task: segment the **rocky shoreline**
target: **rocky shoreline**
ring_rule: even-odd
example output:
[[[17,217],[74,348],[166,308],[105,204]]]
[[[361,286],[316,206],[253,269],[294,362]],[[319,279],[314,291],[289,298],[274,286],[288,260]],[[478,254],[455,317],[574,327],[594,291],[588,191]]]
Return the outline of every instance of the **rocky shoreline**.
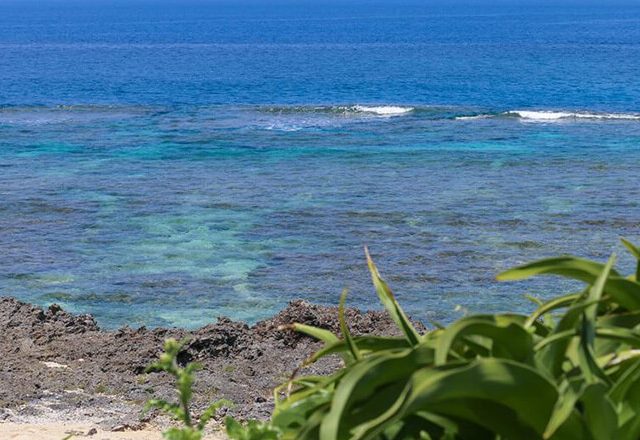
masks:
[[[182,362],[197,361],[202,365],[195,386],[194,411],[198,410],[215,400],[225,398],[234,402],[233,415],[242,418],[267,418],[273,409],[272,389],[284,382],[297,367],[321,345],[316,340],[280,327],[297,322],[322,327],[338,332],[337,308],[314,305],[304,301],[293,301],[277,315],[252,326],[226,318],[192,331],[174,328],[134,329],[126,327],[113,331],[101,330],[92,315],[72,315],[55,304],[45,309],[7,297],[0,298],[0,422],[22,423],[85,421],[110,431],[143,429],[146,425],[167,423],[155,413],[143,414],[144,403],[151,397],[173,398],[173,384],[165,374],[148,374],[143,370],[161,353],[163,341],[169,337],[188,340],[181,355]],[[353,309],[346,312],[354,334],[395,334],[395,328],[387,316],[380,312],[361,312]],[[339,359],[329,358],[307,368],[306,373],[327,374],[339,365]]]

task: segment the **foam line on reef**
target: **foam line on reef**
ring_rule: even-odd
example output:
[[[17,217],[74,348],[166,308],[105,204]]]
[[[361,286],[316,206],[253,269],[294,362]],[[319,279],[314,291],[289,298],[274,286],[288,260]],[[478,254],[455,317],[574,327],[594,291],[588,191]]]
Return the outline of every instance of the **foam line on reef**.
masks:
[[[640,120],[640,114],[624,113],[604,113],[582,112],[558,111],[546,111],[524,110],[514,110],[504,113],[508,116],[516,116],[522,119],[540,121],[548,121],[572,119],[612,120]]]
[[[415,107],[390,106],[369,106],[357,105],[352,108],[356,111],[363,113],[370,113],[375,114],[381,116],[394,116],[401,115],[412,112]]]
[[[524,121],[545,122],[580,120],[589,120],[593,121],[604,120],[613,120],[640,121],[640,114],[636,113],[603,113],[583,111],[577,111],[537,110],[511,110],[501,113],[486,113],[471,115],[456,116],[455,120],[473,120],[495,118],[516,118]]]
[[[611,121],[640,121],[640,112],[601,112],[589,110],[539,109],[519,109],[488,111],[475,107],[435,105],[383,104],[271,105],[227,106],[213,105],[186,107],[177,105],[157,106],[107,104],[65,104],[63,105],[36,105],[32,106],[0,105],[0,123],[9,124],[63,122],[72,122],[77,119],[126,117],[133,115],[161,116],[169,114],[178,117],[200,115],[204,114],[211,117],[224,117],[243,114],[242,120],[246,121],[247,111],[260,118],[256,113],[279,119],[267,121],[267,129],[274,130],[296,131],[309,126],[314,127],[328,125],[337,118],[351,120],[381,119],[408,116],[419,119],[468,121],[492,119],[514,119],[528,122]],[[289,116],[293,118],[292,124],[280,122],[279,118]]]
[[[310,105],[288,106],[276,106],[260,107],[258,111],[279,115],[310,114],[343,116],[389,117],[412,115],[419,118],[423,117],[432,120],[445,120],[449,119],[464,121],[491,119],[513,118],[525,121],[540,121],[545,122],[579,120],[603,121],[608,120],[633,121],[640,121],[640,113],[625,113],[564,110],[543,110],[518,109],[503,111],[489,111],[475,110],[469,107],[447,106],[384,104],[377,105],[373,104],[365,105],[361,104],[354,105],[326,105],[314,106]]]
[[[258,109],[264,112],[274,114],[317,114],[352,115],[364,114],[380,116],[394,116],[407,114],[414,111],[416,107],[403,105],[364,105],[358,104],[356,105],[293,105],[289,106],[285,105],[267,106],[263,106]]]

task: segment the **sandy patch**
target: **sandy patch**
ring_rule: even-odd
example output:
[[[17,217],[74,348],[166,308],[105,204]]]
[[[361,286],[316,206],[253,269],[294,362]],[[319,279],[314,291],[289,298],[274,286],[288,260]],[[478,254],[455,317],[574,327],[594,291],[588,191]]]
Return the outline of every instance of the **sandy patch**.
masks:
[[[160,431],[152,428],[135,431],[114,432],[101,430],[95,427],[90,425],[59,423],[27,424],[9,423],[0,423],[0,438],[7,440],[62,440],[71,435],[70,439],[105,440],[162,440],[162,436]],[[206,435],[205,440],[223,440],[227,437],[220,433]]]

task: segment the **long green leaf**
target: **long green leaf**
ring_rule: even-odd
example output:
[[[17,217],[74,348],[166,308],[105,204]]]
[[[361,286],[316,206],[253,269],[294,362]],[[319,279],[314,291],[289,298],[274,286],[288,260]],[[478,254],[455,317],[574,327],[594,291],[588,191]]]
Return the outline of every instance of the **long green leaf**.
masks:
[[[387,311],[393,320],[405,336],[411,345],[414,346],[418,344],[420,340],[420,335],[408,318],[396,300],[393,293],[387,284],[382,278],[370,255],[367,247],[365,247],[365,253],[369,270],[371,274],[372,280],[379,298]]]
[[[546,259],[520,266],[506,271],[498,275],[497,279],[503,281],[519,280],[538,275],[557,275],[579,280],[592,285],[605,267],[599,263],[571,256]],[[622,277],[612,268],[603,291],[611,296],[614,301],[631,311],[640,309],[640,283]]]
[[[640,283],[640,248],[624,238],[620,238],[623,244],[638,261],[637,262],[635,276],[635,280]]]
[[[558,257],[545,259],[519,266],[501,273],[496,278],[501,281],[519,280],[531,277],[536,275],[549,274],[559,275],[579,280],[587,283],[592,284],[601,273],[604,268],[603,264],[573,256]],[[619,276],[617,272],[611,270],[612,275]]]
[[[615,276],[610,276],[606,283],[604,290],[611,298],[614,301],[630,311],[636,311],[640,310],[640,285],[638,282]]]
[[[339,305],[339,309],[338,311],[340,328],[344,338],[354,359],[358,361],[362,357],[359,350],[352,337],[345,318],[345,304],[348,291],[347,289],[344,289],[341,295]]]
[[[303,324],[296,323],[291,325],[292,329],[298,332],[306,334],[327,344],[333,344],[339,341],[339,338],[329,330],[323,329],[316,327]]]
[[[329,330],[303,324],[295,323],[286,327],[307,335],[324,342],[326,346],[334,345],[341,340]],[[340,353],[340,354],[344,362],[348,364],[353,360],[349,352]],[[313,363],[316,360],[308,359],[305,364]]]
[[[602,296],[605,284],[615,261],[615,255],[612,255],[593,285],[589,290],[584,302],[590,304],[583,309],[582,317],[580,344],[581,349],[578,352],[578,359],[584,375],[587,382],[595,383],[598,378],[607,382],[609,381],[606,375],[598,365],[595,359],[596,320],[598,303]]]

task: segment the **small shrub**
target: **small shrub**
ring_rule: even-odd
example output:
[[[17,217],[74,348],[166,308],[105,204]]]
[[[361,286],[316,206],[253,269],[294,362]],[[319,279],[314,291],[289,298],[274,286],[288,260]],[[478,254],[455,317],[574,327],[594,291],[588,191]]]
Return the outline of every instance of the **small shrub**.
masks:
[[[225,419],[226,430],[228,435],[231,440],[277,440],[281,438],[281,433],[278,429],[267,422],[252,420],[243,425],[230,416]]]
[[[195,363],[189,363],[184,368],[179,366],[176,358],[183,345],[174,339],[165,340],[164,351],[158,361],[147,367],[146,372],[164,372],[174,377],[176,382],[176,389],[178,396],[178,403],[157,399],[147,401],[146,410],[156,408],[170,415],[178,421],[182,423],[182,427],[172,427],[163,433],[164,438],[168,440],[201,440],[205,426],[221,406],[230,406],[231,402],[224,400],[219,400],[208,407],[200,416],[198,422],[194,423],[190,409],[190,405],[193,394],[192,387],[195,377],[195,373],[200,367]]]

